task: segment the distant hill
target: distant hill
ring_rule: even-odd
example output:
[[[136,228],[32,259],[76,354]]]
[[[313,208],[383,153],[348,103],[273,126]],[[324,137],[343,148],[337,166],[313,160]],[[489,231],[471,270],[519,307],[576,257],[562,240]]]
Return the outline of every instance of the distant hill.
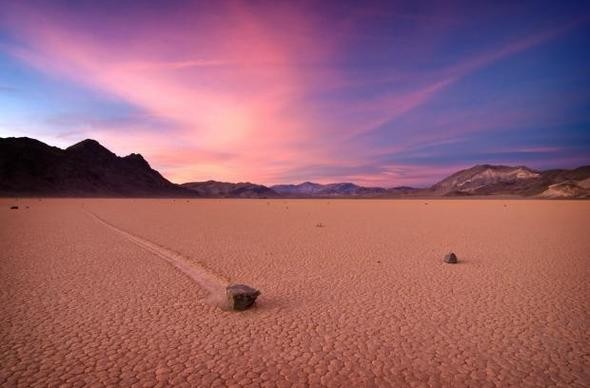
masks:
[[[300,184],[279,185],[271,186],[271,188],[278,193],[288,197],[344,197],[348,196],[371,197],[379,197],[384,196],[391,192],[392,189],[387,189],[379,187],[365,187],[350,183],[339,183],[325,184],[325,185],[309,182],[305,182]],[[404,188],[407,189],[414,190],[410,188]]]
[[[221,182],[211,180],[204,182],[190,182],[182,184],[180,186],[198,193],[201,197],[216,197],[239,198],[273,198],[281,196],[277,192],[265,186],[254,184],[248,182],[234,183]]]
[[[453,174],[432,186],[429,191],[432,196],[469,196],[510,195],[528,197],[533,196],[547,198],[583,198],[590,197],[590,190],[588,186],[588,178],[590,178],[590,165],[571,170],[558,170],[536,171],[524,166],[515,167],[491,165],[479,165],[463,170]]]
[[[152,168],[140,154],[133,154],[123,157],[117,156],[94,140],[87,139],[65,149],[49,146],[35,139],[23,138],[0,138],[0,195],[87,196],[146,197],[159,196],[197,196],[194,192],[182,188],[168,181]]]
[[[270,188],[285,197],[350,197],[373,198],[451,197],[458,196],[464,197],[471,196],[506,196],[552,198],[590,198],[590,166],[581,167],[571,170],[559,170],[537,171],[524,166],[505,166],[484,164],[459,171],[443,179],[429,188],[423,189],[408,187],[383,188],[379,187],[364,187],[349,183],[320,184],[309,182],[293,185],[275,185]]]
[[[274,191],[281,194],[290,195],[312,195],[316,194],[321,191],[323,185],[315,183],[309,182],[305,182],[300,184],[293,184],[275,185],[271,187]]]

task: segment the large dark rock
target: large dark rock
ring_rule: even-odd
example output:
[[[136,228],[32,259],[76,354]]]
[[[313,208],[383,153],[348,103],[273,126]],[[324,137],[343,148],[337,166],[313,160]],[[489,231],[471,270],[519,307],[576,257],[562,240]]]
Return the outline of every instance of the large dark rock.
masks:
[[[257,290],[244,284],[231,284],[226,289],[226,294],[230,309],[241,311],[245,310],[251,307],[255,303],[256,299],[261,293]]]
[[[444,262],[447,263],[452,264],[456,264],[458,261],[457,256],[452,252],[447,254],[446,254],[444,258]]]

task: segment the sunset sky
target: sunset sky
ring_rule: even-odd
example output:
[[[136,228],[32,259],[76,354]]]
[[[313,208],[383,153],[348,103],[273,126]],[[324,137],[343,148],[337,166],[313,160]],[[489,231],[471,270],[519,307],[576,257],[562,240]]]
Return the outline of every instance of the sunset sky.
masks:
[[[482,163],[525,165],[541,169],[590,165],[590,1],[477,2],[263,1],[0,1],[0,137],[29,136],[62,148],[91,137],[119,155],[140,152],[156,170],[175,183],[200,180],[249,181],[265,184],[312,182],[351,182],[389,187],[404,185],[426,186],[459,169]]]

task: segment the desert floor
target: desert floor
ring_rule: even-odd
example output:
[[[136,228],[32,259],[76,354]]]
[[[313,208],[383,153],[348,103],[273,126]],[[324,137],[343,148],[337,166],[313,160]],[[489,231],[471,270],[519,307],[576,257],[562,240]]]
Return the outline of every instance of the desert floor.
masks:
[[[1,199],[0,204],[0,386],[92,385],[149,386],[331,386],[338,387],[401,386],[590,386],[590,201],[458,200],[221,200]],[[262,290],[256,308],[244,312],[230,312],[217,307],[215,287],[222,287],[228,282],[242,282]],[[444,264],[441,259],[450,249],[458,255],[460,264]],[[184,260],[184,272],[167,259]]]

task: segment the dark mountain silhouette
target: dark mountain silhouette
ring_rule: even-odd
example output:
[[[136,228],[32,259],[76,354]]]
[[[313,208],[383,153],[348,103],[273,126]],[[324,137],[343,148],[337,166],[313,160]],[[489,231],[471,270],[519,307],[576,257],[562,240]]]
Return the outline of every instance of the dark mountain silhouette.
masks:
[[[87,139],[64,150],[47,145],[37,140],[24,137],[25,138],[0,138],[0,194],[5,195],[82,196],[136,196],[196,196],[196,194],[171,183],[150,167],[146,160],[140,154],[132,154],[120,158],[94,140]]]
[[[272,198],[279,197],[279,194],[266,186],[254,184],[247,182],[233,183],[221,182],[210,180],[205,182],[190,182],[181,184],[181,187],[194,191],[203,197],[251,198]]]

